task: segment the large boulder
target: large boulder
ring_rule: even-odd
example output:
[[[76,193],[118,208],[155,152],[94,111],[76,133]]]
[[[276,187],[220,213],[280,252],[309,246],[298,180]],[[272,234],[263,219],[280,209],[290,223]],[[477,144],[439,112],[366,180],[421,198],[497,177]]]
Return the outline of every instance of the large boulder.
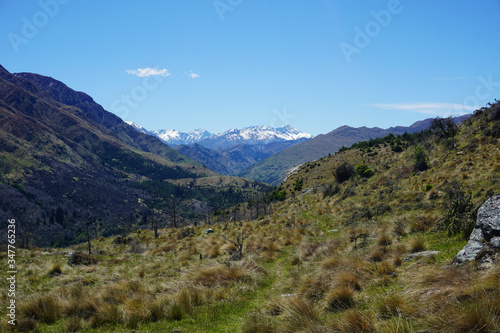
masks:
[[[453,261],[454,264],[460,264],[468,261],[472,261],[482,259],[487,254],[500,251],[500,194],[497,194],[486,201],[480,208],[478,212],[477,221],[468,243],[456,256]]]

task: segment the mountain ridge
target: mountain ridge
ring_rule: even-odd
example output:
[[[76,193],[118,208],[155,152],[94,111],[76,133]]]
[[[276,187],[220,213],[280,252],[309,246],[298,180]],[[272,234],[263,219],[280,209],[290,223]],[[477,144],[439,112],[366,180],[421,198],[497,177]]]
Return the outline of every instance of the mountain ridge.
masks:
[[[427,129],[434,118],[428,118],[423,120],[418,121],[407,127],[401,126],[391,127],[387,129],[376,127],[371,128],[365,126],[357,128],[346,125],[341,126],[328,133],[319,135],[305,142],[292,146],[256,163],[238,174],[242,177],[260,181],[274,185],[278,185],[292,168],[307,162],[316,160],[320,158],[336,152],[342,147],[348,147],[357,142],[369,140],[375,138],[382,137],[391,133],[395,135],[399,135],[406,132],[411,133],[418,132]],[[465,115],[454,119],[459,122],[471,116]]]

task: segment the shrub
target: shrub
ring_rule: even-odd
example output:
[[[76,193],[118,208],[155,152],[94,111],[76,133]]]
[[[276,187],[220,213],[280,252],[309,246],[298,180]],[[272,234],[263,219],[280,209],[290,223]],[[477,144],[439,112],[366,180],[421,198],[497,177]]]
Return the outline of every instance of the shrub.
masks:
[[[390,206],[388,204],[384,203],[382,203],[375,205],[373,208],[373,214],[377,216],[382,215],[386,213],[392,212],[392,210]]]
[[[304,183],[304,179],[301,178],[297,180],[294,184],[294,191],[297,191],[298,192],[302,190]]]
[[[355,170],[353,166],[345,162],[344,163],[340,165],[336,168],[334,172],[334,176],[336,180],[338,183],[342,183],[352,178],[355,174]]]
[[[97,263],[97,259],[90,255],[85,254],[81,253],[75,252],[68,258],[68,264],[71,265],[93,265]]]
[[[462,233],[465,240],[470,234],[471,233],[475,223],[476,210],[471,200],[471,195],[467,195],[463,192],[458,184],[454,183],[450,188],[446,190],[447,196],[447,200],[446,205],[448,209],[442,220],[442,225],[449,235]]]
[[[356,165],[355,170],[356,174],[361,177],[368,178],[373,176],[374,175],[374,171],[371,169],[363,162],[364,163],[358,164]]]
[[[441,118],[439,117],[434,119],[433,119],[429,128],[429,130],[433,133],[439,138],[443,139],[444,138],[450,138],[456,135],[458,128],[454,121],[452,117],[445,118]]]
[[[424,171],[428,169],[429,169],[428,159],[427,155],[424,151],[420,146],[415,147],[414,156],[415,154],[414,161],[414,166],[413,164],[414,171]]]
[[[333,184],[329,184],[324,188],[323,192],[323,196],[324,198],[333,196],[334,195],[339,193],[340,191],[340,189],[337,184],[335,187]]]

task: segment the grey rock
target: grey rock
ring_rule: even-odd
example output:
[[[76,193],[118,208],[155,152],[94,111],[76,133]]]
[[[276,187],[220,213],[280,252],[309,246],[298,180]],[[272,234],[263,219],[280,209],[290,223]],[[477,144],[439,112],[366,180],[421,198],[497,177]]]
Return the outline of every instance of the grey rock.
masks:
[[[209,228],[205,231],[205,234],[209,234],[214,232],[213,229]]]
[[[440,253],[440,251],[424,251],[420,252],[417,252],[409,255],[403,260],[408,261],[417,258],[423,257],[427,257],[432,255],[436,255]]]
[[[467,261],[475,261],[481,259],[484,253],[500,251],[500,194],[497,194],[486,201],[479,209],[476,223],[473,231],[467,244],[457,255],[453,260],[453,264],[461,264]]]

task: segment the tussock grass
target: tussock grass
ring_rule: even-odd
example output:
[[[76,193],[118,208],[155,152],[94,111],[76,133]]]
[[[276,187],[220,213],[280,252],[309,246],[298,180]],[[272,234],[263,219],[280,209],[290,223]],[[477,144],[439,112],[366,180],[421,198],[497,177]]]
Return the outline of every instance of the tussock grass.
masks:
[[[352,288],[346,287],[337,287],[327,293],[325,297],[326,309],[333,311],[340,311],[345,310],[354,306],[354,293]]]
[[[34,298],[27,302],[23,303],[20,307],[19,311],[22,317],[27,318],[32,318],[43,323],[48,323],[46,324],[54,323],[58,319],[61,312],[61,307],[58,299],[52,295],[43,295]]]
[[[276,332],[276,324],[272,321],[271,321],[265,316],[261,314],[257,313],[252,313],[245,319],[241,332],[244,333],[272,333]]]
[[[313,303],[305,299],[297,297],[289,297],[283,308],[283,313],[286,330],[293,332],[320,332],[322,323],[320,318],[319,311]]]
[[[50,268],[48,274],[48,275],[52,277],[62,274],[62,269],[60,264],[58,263],[53,263]]]
[[[461,128],[456,138],[456,150],[434,138],[418,143],[428,154],[431,168],[423,173],[413,173],[414,143],[400,138],[399,152],[393,151],[394,144],[388,142],[359,149],[352,149],[323,159],[292,176],[281,186],[289,195],[285,201],[272,203],[267,216],[254,220],[218,223],[181,229],[162,228],[159,239],[149,230],[113,238],[101,238],[93,242],[93,257],[83,257],[69,265],[63,264],[58,273],[55,263],[65,263],[69,250],[85,253],[85,244],[66,249],[19,249],[19,284],[18,331],[101,331],[200,332],[205,331],[256,332],[500,332],[500,271],[498,254],[487,265],[469,264],[450,268],[451,260],[466,242],[457,236],[448,236],[437,223],[446,212],[445,191],[453,181],[459,181],[476,206],[490,194],[500,192],[499,153],[493,158],[498,142],[483,134],[483,129],[493,128],[492,122],[473,127],[484,119],[471,119],[471,128]],[[354,177],[338,185],[333,178],[333,171],[344,162],[353,165],[362,163],[370,166],[375,174],[369,178]],[[233,238],[245,232],[242,260],[229,260],[236,247],[222,237]],[[411,252],[419,252],[426,248],[438,250],[441,254],[429,259],[402,261]],[[314,188],[309,194],[291,193],[298,178],[304,179],[304,188]],[[322,192],[326,184],[333,184],[335,191],[325,197]],[[256,215],[243,203],[240,215]],[[203,232],[210,227],[216,232],[208,235]],[[141,251],[130,251],[138,243]]]
[[[342,315],[340,327],[341,332],[346,333],[369,333],[375,331],[374,320],[371,315],[365,312],[355,309],[349,309]]]

